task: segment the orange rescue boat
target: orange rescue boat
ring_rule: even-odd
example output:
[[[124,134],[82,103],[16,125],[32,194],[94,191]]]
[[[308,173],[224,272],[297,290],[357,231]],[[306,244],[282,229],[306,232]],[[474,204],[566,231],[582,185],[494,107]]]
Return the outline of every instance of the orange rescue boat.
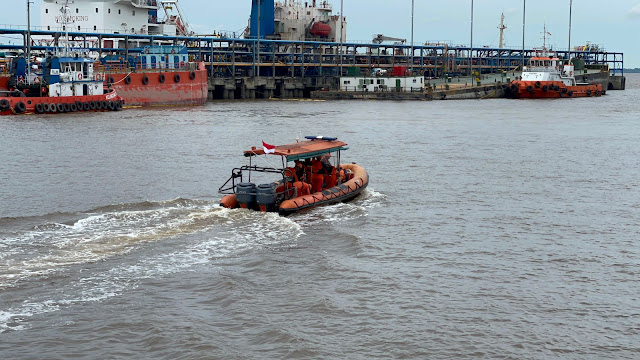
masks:
[[[354,163],[348,164],[340,164],[341,152],[348,149],[347,144],[334,138],[317,136],[307,136],[306,140],[286,145],[273,146],[263,142],[263,148],[253,147],[243,153],[249,160],[249,164],[232,170],[232,175],[219,189],[219,193],[226,195],[221,199],[220,205],[227,208],[243,208],[266,212],[277,212],[282,215],[288,215],[297,211],[318,206],[348,201],[358,196],[368,185],[368,174],[364,168]],[[259,155],[281,156],[282,167],[261,167],[254,165],[252,159]],[[252,180],[263,176],[275,175],[277,180],[256,185]]]

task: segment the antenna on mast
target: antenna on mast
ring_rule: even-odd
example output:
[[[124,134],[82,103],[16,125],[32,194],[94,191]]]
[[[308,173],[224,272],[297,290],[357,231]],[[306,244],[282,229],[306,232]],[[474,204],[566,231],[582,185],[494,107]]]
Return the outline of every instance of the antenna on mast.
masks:
[[[508,28],[504,25],[504,21],[505,17],[503,12],[501,15],[501,19],[500,26],[497,28],[500,30],[499,43],[499,48],[502,49],[504,44],[504,30]]]

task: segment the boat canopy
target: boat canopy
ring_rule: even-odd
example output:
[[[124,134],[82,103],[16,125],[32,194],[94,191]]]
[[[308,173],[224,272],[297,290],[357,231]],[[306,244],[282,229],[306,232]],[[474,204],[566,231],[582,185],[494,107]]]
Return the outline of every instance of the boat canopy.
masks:
[[[317,139],[315,140],[302,141],[291,144],[275,146],[274,152],[268,154],[275,155],[285,156],[288,161],[303,160],[321,156],[327,153],[344,150],[348,150],[347,143],[341,141]],[[252,156],[265,154],[263,147],[252,147],[252,149],[244,152],[244,156]]]

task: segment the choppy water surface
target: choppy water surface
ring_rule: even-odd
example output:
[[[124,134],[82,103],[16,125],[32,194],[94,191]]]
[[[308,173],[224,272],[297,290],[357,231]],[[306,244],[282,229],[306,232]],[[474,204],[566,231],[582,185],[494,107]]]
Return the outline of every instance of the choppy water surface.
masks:
[[[627,90],[599,98],[546,101],[506,100],[410,102],[212,102],[201,108],[159,108],[98,114],[4,117],[0,123],[0,358],[299,359],[446,359],[509,358],[631,359],[640,357],[640,105],[640,77],[630,75]],[[351,145],[342,158],[365,165],[371,176],[370,186],[358,200],[287,217],[219,208],[217,190],[236,165],[244,164],[243,150],[264,141],[282,144],[308,134],[339,136]]]

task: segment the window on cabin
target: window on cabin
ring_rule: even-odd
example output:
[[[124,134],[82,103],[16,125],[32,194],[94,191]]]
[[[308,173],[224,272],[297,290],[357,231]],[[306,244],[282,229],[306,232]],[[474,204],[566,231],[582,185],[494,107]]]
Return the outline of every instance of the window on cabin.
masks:
[[[121,14],[121,9],[118,9],[118,14]]]
[[[108,13],[110,14],[111,13],[111,9],[108,9]]]
[[[50,26],[47,26],[47,30],[50,30]]]
[[[93,30],[96,31],[97,31],[97,27],[98,26],[94,25]]]
[[[98,13],[98,8],[95,8],[95,12]]]
[[[78,29],[79,32],[81,29],[81,27],[79,25],[77,29]]]
[[[77,7],[76,9],[76,13],[79,13],[79,9]]]
[[[48,9],[45,9],[45,13],[49,14],[48,13]]]
[[[132,11],[132,16],[135,16],[135,10]]]

